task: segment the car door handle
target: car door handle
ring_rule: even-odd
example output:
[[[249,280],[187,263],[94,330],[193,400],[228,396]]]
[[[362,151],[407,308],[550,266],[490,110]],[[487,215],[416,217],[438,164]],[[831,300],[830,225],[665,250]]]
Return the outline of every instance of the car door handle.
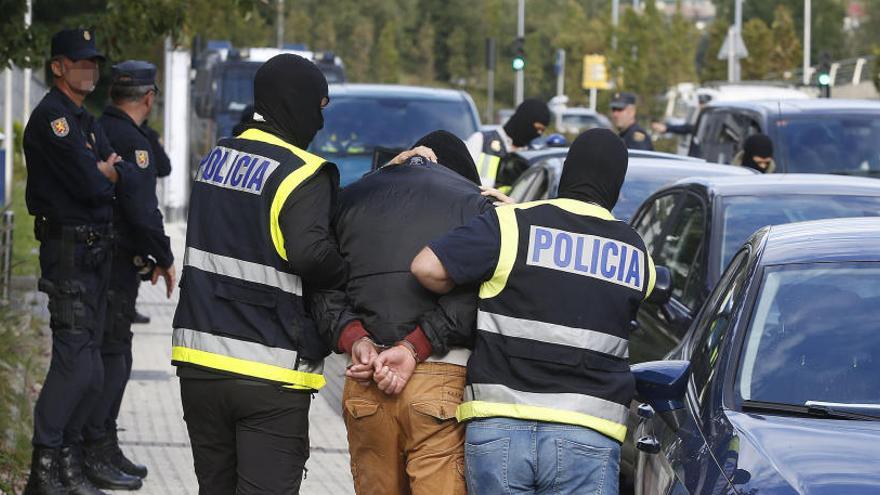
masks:
[[[643,403],[638,406],[637,411],[637,415],[641,418],[646,419],[650,419],[654,417],[655,413],[653,409],[648,403]]]
[[[652,435],[648,435],[641,438],[636,442],[636,447],[637,449],[650,455],[654,455],[660,452],[661,448],[660,442],[656,437]]]

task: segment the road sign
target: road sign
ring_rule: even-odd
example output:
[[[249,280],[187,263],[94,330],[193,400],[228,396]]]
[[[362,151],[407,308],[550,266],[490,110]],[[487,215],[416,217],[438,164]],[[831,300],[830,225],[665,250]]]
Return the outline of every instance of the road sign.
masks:
[[[602,55],[586,55],[583,59],[582,89],[609,89],[609,84],[606,67],[606,58]]]
[[[734,53],[733,54],[736,59],[748,58],[748,51],[741,35],[734,29],[730,29],[718,53],[717,58],[719,60],[725,60],[729,58],[729,54],[731,38],[735,36],[735,42],[733,46]]]

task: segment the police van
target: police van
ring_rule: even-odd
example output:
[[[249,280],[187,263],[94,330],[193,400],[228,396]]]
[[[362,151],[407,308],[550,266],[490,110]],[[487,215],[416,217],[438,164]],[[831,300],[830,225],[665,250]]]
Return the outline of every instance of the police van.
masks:
[[[190,145],[190,168],[193,172],[218,139],[230,136],[234,127],[241,119],[244,111],[253,104],[253,82],[257,69],[265,62],[278,54],[287,53],[296,54],[314,62],[322,70],[329,84],[345,82],[345,71],[343,61],[331,52],[309,51],[305,45],[288,45],[283,49],[260,47],[236,49],[227,41],[208,41],[204,49],[199,51],[195,50],[192,63],[194,74],[191,86]]]

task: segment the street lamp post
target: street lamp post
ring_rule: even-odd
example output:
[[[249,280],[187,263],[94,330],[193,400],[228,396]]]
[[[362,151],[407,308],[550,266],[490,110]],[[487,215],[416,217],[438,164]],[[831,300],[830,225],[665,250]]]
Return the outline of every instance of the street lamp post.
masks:
[[[524,67],[521,69],[516,71],[515,76],[515,105],[519,105],[524,99]],[[518,0],[518,11],[517,34],[517,39],[524,39],[525,23],[525,0]]]
[[[803,61],[803,84],[806,86],[810,84],[811,50],[811,0],[805,0],[804,5],[804,26]]]

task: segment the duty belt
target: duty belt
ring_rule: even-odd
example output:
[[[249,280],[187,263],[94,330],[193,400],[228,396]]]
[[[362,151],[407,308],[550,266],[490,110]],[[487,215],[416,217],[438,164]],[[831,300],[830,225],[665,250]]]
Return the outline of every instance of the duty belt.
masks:
[[[112,223],[76,225],[62,224],[44,217],[39,216],[35,218],[35,237],[39,240],[49,240],[47,239],[60,240],[66,235],[72,234],[73,239],[78,242],[82,242],[91,245],[101,240],[106,240],[113,237]]]

